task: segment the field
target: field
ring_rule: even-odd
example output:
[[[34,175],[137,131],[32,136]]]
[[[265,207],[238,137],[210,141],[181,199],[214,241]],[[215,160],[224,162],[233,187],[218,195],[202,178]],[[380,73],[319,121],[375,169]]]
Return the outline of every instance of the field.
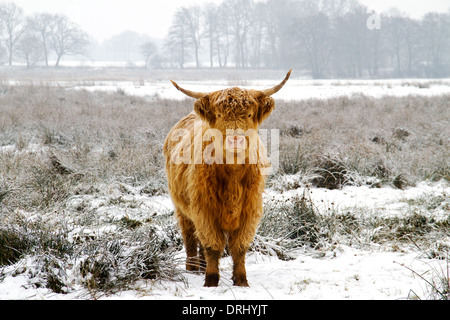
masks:
[[[226,255],[221,262],[221,281],[218,289],[202,288],[204,276],[184,271],[184,249],[167,190],[161,147],[168,132],[178,119],[191,111],[193,101],[184,98],[169,82],[170,77],[192,90],[207,91],[230,86],[262,87],[277,84],[284,76],[283,72],[223,71],[152,72],[148,71],[72,69],[27,71],[4,69],[0,75],[0,299],[370,299],[449,299],[450,194],[450,81],[414,79],[390,80],[308,80],[294,77],[276,96],[277,108],[262,128],[280,130],[279,169],[269,177],[264,198],[264,216],[247,259],[249,289],[232,287],[231,260]]]

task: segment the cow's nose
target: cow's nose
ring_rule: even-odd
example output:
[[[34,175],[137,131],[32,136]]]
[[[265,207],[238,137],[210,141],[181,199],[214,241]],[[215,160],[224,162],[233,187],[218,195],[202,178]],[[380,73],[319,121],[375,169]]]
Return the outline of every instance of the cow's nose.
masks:
[[[235,136],[231,136],[227,137],[227,148],[230,149],[245,149],[245,136],[237,135],[233,135]]]

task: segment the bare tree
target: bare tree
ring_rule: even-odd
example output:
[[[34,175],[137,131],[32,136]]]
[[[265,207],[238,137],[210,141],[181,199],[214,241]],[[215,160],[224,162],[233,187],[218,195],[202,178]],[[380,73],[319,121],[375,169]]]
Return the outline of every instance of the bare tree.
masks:
[[[23,35],[18,43],[17,48],[17,52],[18,56],[22,58],[26,63],[28,68],[34,66],[43,56],[43,48],[40,43],[40,39],[34,34],[28,32]]]
[[[157,52],[157,48],[155,44],[153,42],[149,41],[148,41],[141,46],[141,52],[145,59],[146,63],[146,67],[147,69],[149,68],[150,60]]]
[[[264,35],[266,32],[266,22],[268,18],[268,14],[266,10],[266,3],[256,3],[253,8],[254,14],[253,23],[249,31],[248,41],[249,45],[248,56],[249,54],[249,64],[253,67],[260,68],[262,59],[261,58],[263,49],[263,45]]]
[[[236,62],[237,66],[244,68],[248,66],[248,47],[247,38],[251,27],[254,21],[253,19],[254,3],[252,0],[231,0],[228,4],[228,9],[230,16],[232,32],[234,36],[236,51]]]
[[[175,62],[179,67],[179,68],[183,69],[187,56],[187,50],[188,36],[185,23],[185,16],[182,9],[176,11],[173,20],[172,24],[169,29],[169,32],[167,37],[165,46],[169,56],[171,62]]]
[[[300,56],[304,56],[312,73],[313,78],[318,78],[323,77],[331,59],[332,49],[332,31],[330,22],[327,16],[320,12],[319,13],[303,18],[296,22],[298,29],[298,39],[300,40],[298,48],[300,52]]]
[[[335,42],[336,46],[335,53],[335,66],[340,76],[355,77],[361,77],[363,74],[365,62],[365,54],[364,56],[368,30],[366,26],[368,16],[367,13],[367,8],[354,1],[350,1],[344,14],[336,19]]]
[[[51,45],[53,49],[57,56],[56,67],[58,67],[60,63],[61,58],[66,55],[74,55],[83,54],[88,43],[88,35],[76,25],[72,22],[65,16],[59,15],[57,20],[55,24],[55,28],[51,34]]]
[[[419,54],[418,55],[419,47],[419,40],[420,22],[416,20],[409,18],[405,18],[404,23],[404,39],[406,47],[407,71],[408,76],[412,76],[415,71],[414,65],[417,65],[418,58]]]
[[[403,72],[402,71],[402,62],[404,46],[405,30],[405,23],[404,19],[401,14],[397,9],[391,9],[389,13],[390,17],[385,17],[384,22],[387,32],[387,41],[388,41],[391,53],[394,58],[395,62],[396,76],[401,77]]]
[[[218,9],[218,17],[217,24],[218,22],[217,31],[216,43],[217,55],[220,68],[224,67],[226,68],[228,63],[228,59],[230,52],[231,42],[231,38],[230,17],[228,13],[227,4],[222,2]]]
[[[18,43],[21,37],[25,30],[23,9],[18,6],[14,3],[2,3],[0,6],[0,20],[3,25],[6,36],[6,45],[8,52],[8,62],[10,66],[12,65],[13,55],[16,49]]]
[[[50,41],[58,19],[58,16],[52,14],[46,13],[38,13],[28,18],[28,25],[31,30],[38,35],[39,42],[41,43],[42,48],[46,66],[49,67],[48,59],[50,47]]]
[[[292,13],[293,5],[289,4],[286,0],[281,1],[279,0],[269,0],[265,5],[266,15],[267,15],[265,24],[266,32],[265,31],[267,44],[266,51],[266,66],[274,68],[279,65],[279,50],[281,47],[280,43],[282,27],[283,20],[288,19],[289,15]]]
[[[422,35],[421,35],[423,51],[426,64],[427,64],[426,71],[429,76],[438,77],[443,76],[446,71],[444,64],[445,56],[450,50],[450,15],[444,14],[430,13],[425,15],[421,24],[421,29]]]
[[[187,37],[192,47],[194,54],[196,62],[196,67],[199,68],[200,66],[199,56],[199,52],[202,35],[200,31],[200,19],[201,11],[199,7],[193,6],[195,7],[182,8],[183,15],[187,33]]]
[[[219,6],[212,3],[208,3],[205,8],[203,13],[204,17],[205,36],[209,39],[209,52],[210,68],[214,68],[214,56],[218,50],[217,46],[217,42],[219,26]]]

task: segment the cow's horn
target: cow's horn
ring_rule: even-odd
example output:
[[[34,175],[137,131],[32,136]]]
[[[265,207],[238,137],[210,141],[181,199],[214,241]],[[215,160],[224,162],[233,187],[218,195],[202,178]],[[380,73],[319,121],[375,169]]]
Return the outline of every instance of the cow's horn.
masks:
[[[180,91],[188,96],[193,98],[198,99],[205,97],[209,93],[195,92],[184,89],[180,87],[179,87],[177,83],[171,80],[172,84]]]
[[[270,96],[276,93],[285,85],[289,78],[291,74],[292,70],[292,68],[287,74],[285,78],[281,83],[276,86],[269,89],[264,90],[260,91],[266,96]]]

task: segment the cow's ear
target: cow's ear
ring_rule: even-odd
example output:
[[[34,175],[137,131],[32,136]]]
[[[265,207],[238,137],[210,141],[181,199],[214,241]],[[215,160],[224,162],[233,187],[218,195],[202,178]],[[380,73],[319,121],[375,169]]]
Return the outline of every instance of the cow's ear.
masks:
[[[215,122],[215,115],[211,108],[209,96],[205,96],[205,97],[199,99],[195,101],[194,105],[194,109],[197,114],[199,115],[202,120],[206,121],[211,124]]]
[[[262,96],[258,97],[259,102],[259,106],[257,114],[257,120],[260,125],[271,113],[274,110],[275,106],[275,102],[273,98],[269,96],[261,95]]]

